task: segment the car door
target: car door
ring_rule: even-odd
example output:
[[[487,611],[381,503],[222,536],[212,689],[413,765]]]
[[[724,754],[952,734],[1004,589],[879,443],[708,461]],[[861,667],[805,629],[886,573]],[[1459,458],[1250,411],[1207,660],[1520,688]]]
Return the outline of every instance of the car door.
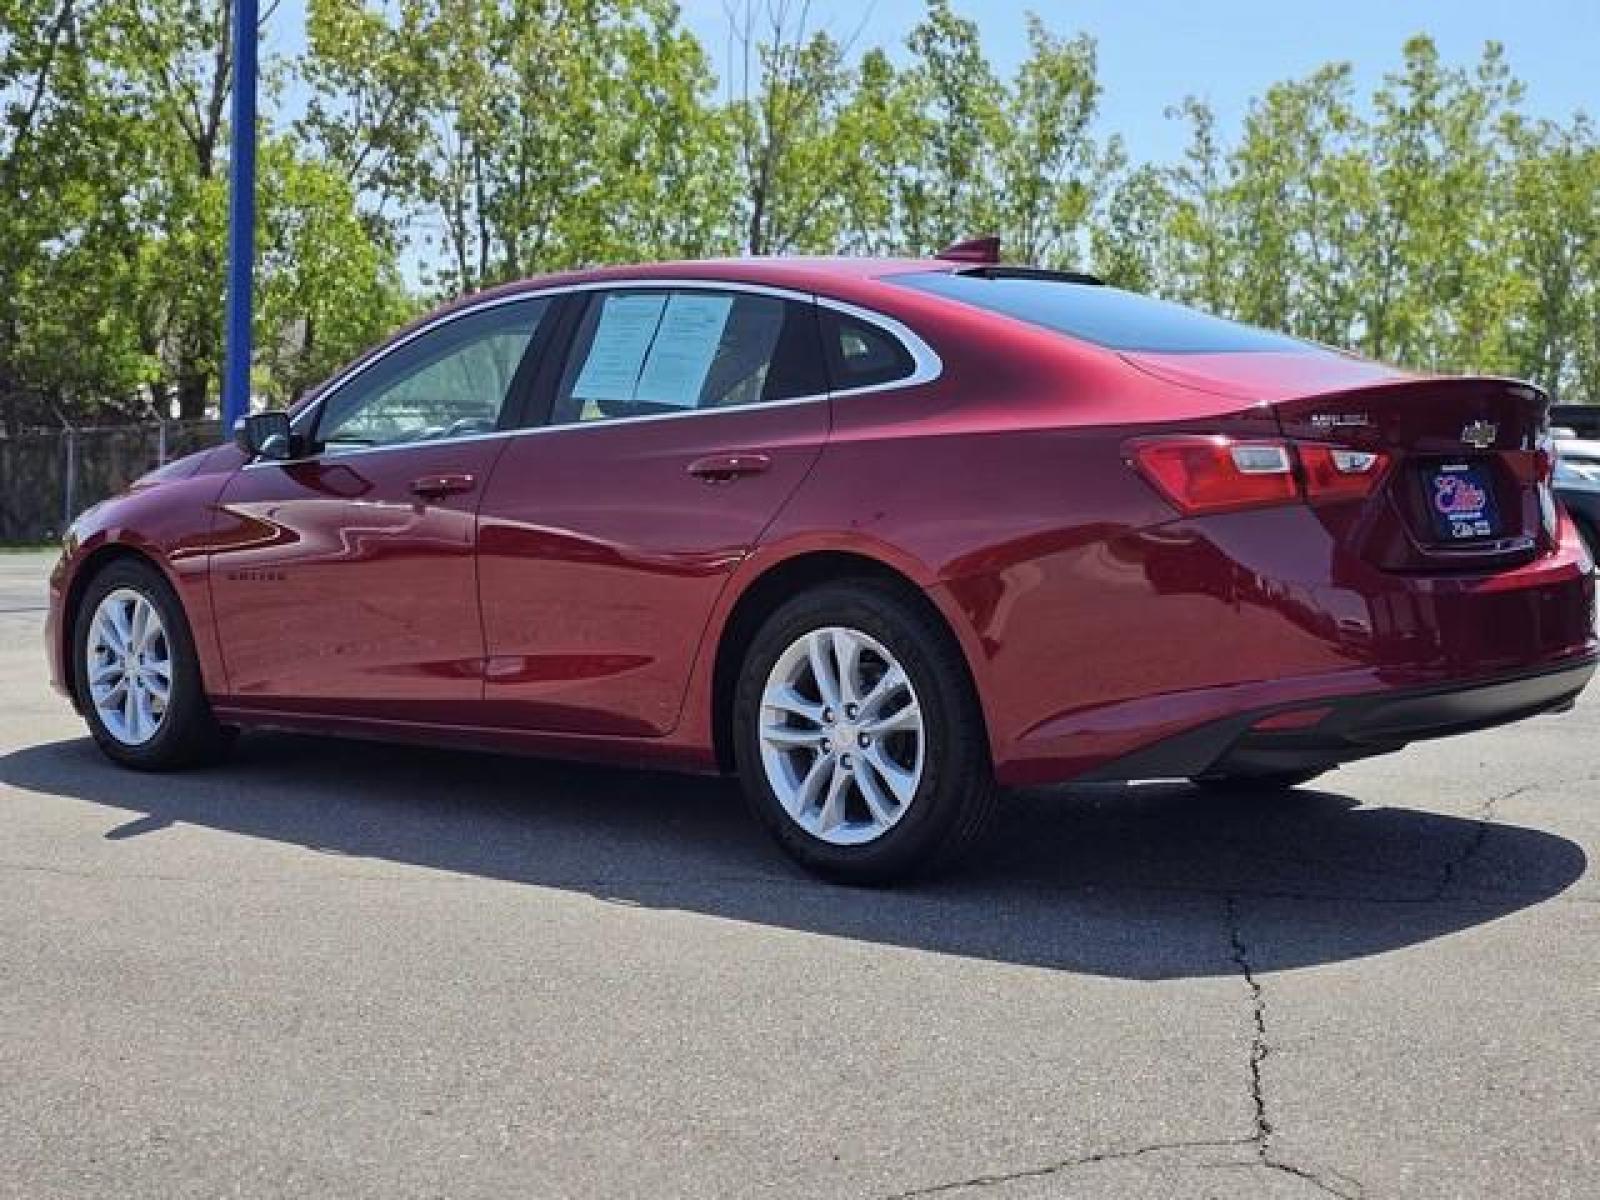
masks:
[[[657,736],[675,728],[700,638],[728,577],[809,470],[828,434],[829,416],[815,305],[809,298],[704,284],[620,287],[584,293],[564,364],[540,383],[542,426],[512,439],[495,469],[480,512],[479,567],[487,656],[484,711],[493,724],[568,733]]]
[[[542,297],[490,304],[439,320],[359,369],[295,422],[309,452],[291,461],[259,461],[243,467],[225,487],[210,577],[224,662],[233,703],[277,709],[405,720],[466,721],[481,699],[484,650],[475,571],[476,510],[543,339],[547,340],[553,301]]]

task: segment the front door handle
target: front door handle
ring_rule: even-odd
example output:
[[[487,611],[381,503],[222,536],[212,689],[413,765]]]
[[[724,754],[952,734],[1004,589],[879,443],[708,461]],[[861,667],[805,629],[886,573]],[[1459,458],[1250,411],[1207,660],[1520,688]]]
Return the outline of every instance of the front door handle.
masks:
[[[424,476],[412,481],[409,490],[416,496],[427,499],[437,499],[448,495],[469,492],[476,486],[476,480],[473,475],[465,473],[448,473]]]
[[[712,455],[693,461],[687,469],[689,473],[707,483],[723,483],[745,475],[759,474],[768,470],[773,462],[769,455],[757,452],[733,453]]]

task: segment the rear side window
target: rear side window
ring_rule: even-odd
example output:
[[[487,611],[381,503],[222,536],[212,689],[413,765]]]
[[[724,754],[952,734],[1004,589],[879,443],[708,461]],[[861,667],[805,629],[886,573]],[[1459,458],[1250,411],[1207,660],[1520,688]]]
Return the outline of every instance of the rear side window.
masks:
[[[826,389],[818,359],[814,306],[756,293],[694,289],[629,289],[596,293],[587,300],[556,395],[550,423],[568,424],[750,405],[823,393]]]
[[[1001,314],[1118,351],[1172,354],[1194,353],[1287,352],[1328,355],[1332,352],[1291,337],[1206,314],[1195,309],[1103,285],[1041,278],[991,277],[974,274],[926,272],[894,276],[891,282]]]
[[[912,355],[896,337],[878,326],[844,313],[824,308],[821,314],[830,374],[835,392],[891,383],[912,376],[916,365]]]

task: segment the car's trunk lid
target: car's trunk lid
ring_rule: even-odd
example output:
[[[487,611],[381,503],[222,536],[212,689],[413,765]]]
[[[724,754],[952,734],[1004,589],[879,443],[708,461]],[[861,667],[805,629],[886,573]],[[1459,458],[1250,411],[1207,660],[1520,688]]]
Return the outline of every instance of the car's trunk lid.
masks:
[[[1389,569],[1477,570],[1531,557],[1549,540],[1549,495],[1548,398],[1534,386],[1512,380],[1483,377],[1420,377],[1387,381],[1372,386],[1283,400],[1273,406],[1284,436],[1299,441],[1330,443],[1387,455],[1386,480],[1360,512],[1347,514],[1343,534],[1366,559]]]
[[[1285,439],[1382,454],[1384,476],[1369,496],[1317,506],[1319,516],[1345,547],[1375,565],[1392,570],[1464,571],[1490,569],[1530,558],[1550,545],[1553,508],[1549,489],[1548,398],[1533,385],[1502,378],[1413,376],[1340,354],[1126,355],[1132,365],[1175,383],[1241,399],[1253,399],[1271,409]]]
[[[1367,386],[1389,381],[1409,378],[1394,368],[1343,353],[1307,346],[1304,350],[1239,353],[1172,353],[1124,352],[1122,358],[1140,370],[1171,383],[1227,397],[1268,403],[1313,394]]]

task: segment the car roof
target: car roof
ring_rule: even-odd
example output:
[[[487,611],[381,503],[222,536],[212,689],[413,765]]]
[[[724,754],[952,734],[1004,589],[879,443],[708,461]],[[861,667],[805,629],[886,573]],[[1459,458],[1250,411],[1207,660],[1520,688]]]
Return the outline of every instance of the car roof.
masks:
[[[534,276],[467,293],[424,312],[343,365],[306,393],[291,407],[294,412],[315,401],[326,388],[405,337],[457,311],[499,299],[580,285],[659,280],[723,281],[819,293],[842,299],[871,300],[884,277],[911,272],[951,272],[969,264],[929,258],[834,256],[755,256],[665,261],[639,264],[596,266]]]
[[[712,280],[790,288],[806,291],[825,291],[908,272],[951,272],[965,264],[936,259],[834,256],[752,256],[669,261],[588,267],[526,278],[464,296],[439,308],[436,313],[447,312],[458,306],[477,303],[488,298],[583,284],[660,279]]]

